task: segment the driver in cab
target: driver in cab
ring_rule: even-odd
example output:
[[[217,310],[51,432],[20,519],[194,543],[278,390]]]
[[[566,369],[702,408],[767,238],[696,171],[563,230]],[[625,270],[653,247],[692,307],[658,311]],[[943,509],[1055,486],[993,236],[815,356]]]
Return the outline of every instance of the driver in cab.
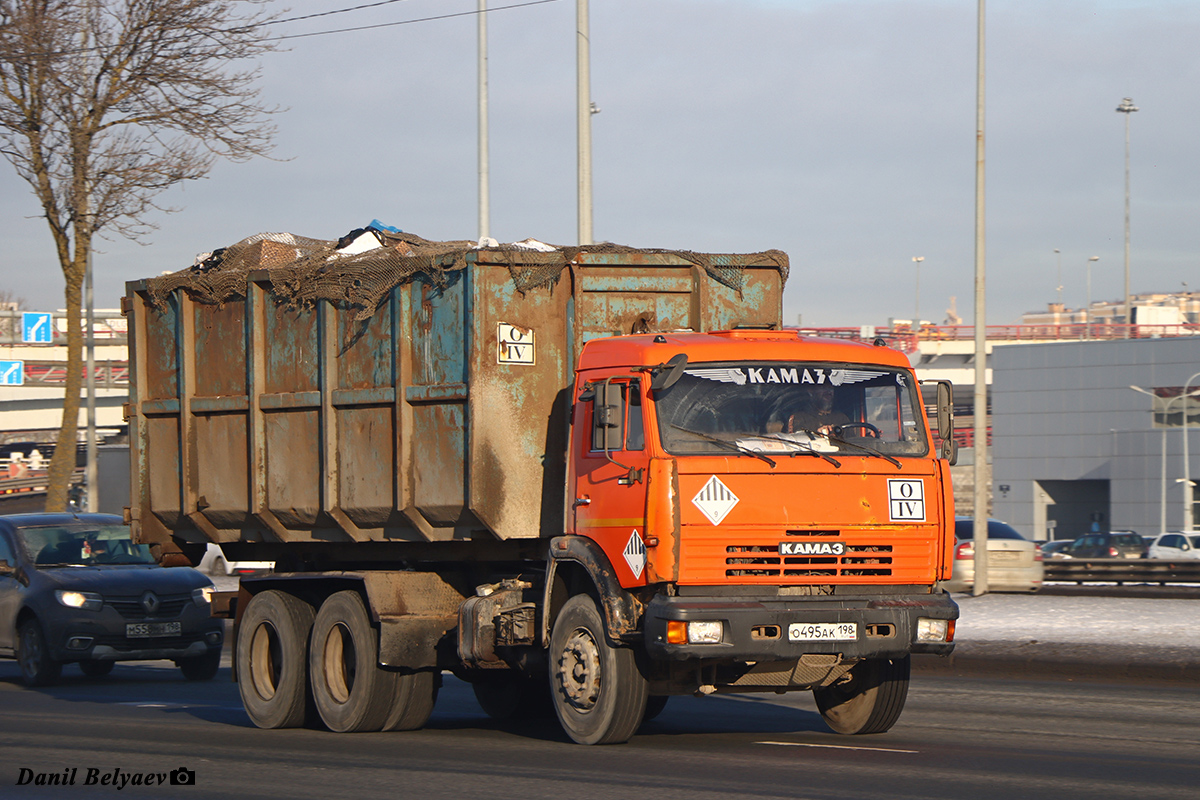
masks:
[[[832,385],[821,384],[809,388],[803,406],[787,418],[784,428],[785,432],[790,433],[801,431],[808,431],[827,436],[834,433],[835,429],[850,422],[850,418],[843,412],[835,408],[835,390]]]

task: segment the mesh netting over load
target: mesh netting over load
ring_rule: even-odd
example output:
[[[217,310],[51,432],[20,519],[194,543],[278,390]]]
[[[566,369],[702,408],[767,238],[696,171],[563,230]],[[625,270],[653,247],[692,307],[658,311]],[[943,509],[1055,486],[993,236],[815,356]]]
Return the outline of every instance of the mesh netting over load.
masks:
[[[702,269],[718,283],[740,292],[744,284],[746,267],[776,268],[786,283],[789,266],[787,254],[776,250],[740,255],[733,267],[714,262],[714,256],[689,251],[633,248],[606,243],[579,247],[550,246],[530,241],[516,244],[490,244],[485,249],[470,241],[430,241],[414,235],[371,228],[354,232],[338,241],[320,240],[283,233],[261,233],[213,253],[193,267],[147,281],[150,302],[161,308],[172,293],[181,287],[197,302],[218,305],[246,293],[248,272],[266,269],[275,297],[302,307],[324,299],[360,309],[354,319],[361,321],[371,317],[393,288],[422,276],[438,286],[445,286],[447,273],[466,269],[468,254],[484,250],[488,254],[479,260],[507,265],[516,289],[522,293],[543,286],[552,286],[580,253],[673,255]],[[349,255],[357,236],[376,237],[382,246]]]

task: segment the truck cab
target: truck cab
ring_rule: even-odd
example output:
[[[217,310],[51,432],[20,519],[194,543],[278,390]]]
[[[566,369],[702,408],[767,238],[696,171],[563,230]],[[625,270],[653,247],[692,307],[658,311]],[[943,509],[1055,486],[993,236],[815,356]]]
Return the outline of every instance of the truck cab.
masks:
[[[785,331],[735,330],[631,336],[588,342],[577,365],[568,481],[571,494],[566,531],[601,548],[619,585],[644,608],[641,629],[624,633],[647,651],[652,668],[650,694],[812,688],[831,727],[850,734],[888,729],[902,709],[911,652],[950,653],[957,607],[935,584],[951,574],[953,503],[947,458],[940,458],[924,414],[920,388],[904,355],[885,347],[856,342],[802,338]],[[863,700],[867,685],[885,687],[891,698]]]

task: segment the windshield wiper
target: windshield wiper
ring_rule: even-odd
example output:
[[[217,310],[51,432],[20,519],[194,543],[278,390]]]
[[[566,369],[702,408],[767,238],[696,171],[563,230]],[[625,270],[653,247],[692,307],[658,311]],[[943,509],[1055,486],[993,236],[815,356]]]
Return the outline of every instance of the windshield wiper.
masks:
[[[733,442],[726,441],[701,432],[689,429],[671,423],[671,427],[697,436],[718,445],[745,455],[749,455],[757,458],[769,464],[772,468],[776,468],[776,462],[762,453],[756,451]]]
[[[885,459],[900,469],[904,467],[898,460],[875,449],[864,445],[849,442],[839,437],[830,434],[828,438],[836,443],[859,449],[874,456]]]
[[[804,455],[810,455],[822,458],[836,467],[840,469],[841,463],[829,455],[814,449],[810,443],[806,443],[776,435],[761,435],[756,438],[762,438],[780,441],[797,446],[798,449],[789,453],[789,456]],[[815,436],[812,432],[803,429],[802,432]]]

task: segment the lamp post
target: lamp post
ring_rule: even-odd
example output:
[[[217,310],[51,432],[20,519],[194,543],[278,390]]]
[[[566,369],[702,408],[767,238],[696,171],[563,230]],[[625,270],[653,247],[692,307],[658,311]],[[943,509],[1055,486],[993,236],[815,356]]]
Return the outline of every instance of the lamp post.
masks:
[[[1167,455],[1166,443],[1167,439],[1166,434],[1167,428],[1165,424],[1161,427],[1161,434],[1160,521],[1160,533],[1165,533],[1167,529],[1166,520]],[[1185,502],[1190,501],[1191,495],[1187,464],[1186,441],[1186,401],[1184,407],[1184,426],[1185,444],[1184,465],[1185,477],[1183,482],[1185,497]],[[1189,394],[1186,385],[1184,393],[1168,400],[1165,404],[1163,410],[1164,420],[1169,411],[1171,406],[1180,400],[1186,400],[1195,394]],[[1130,389],[1157,399],[1159,396],[1153,392],[1135,385],[1129,385]],[[1184,507],[1184,527],[1188,526],[1190,522],[1190,507]],[[1188,385],[1195,378],[1200,377],[1200,372],[1188,379]],[[1152,403],[1152,415],[1155,408]]]
[[[481,243],[490,236],[489,136],[488,119],[488,66],[487,43],[487,0],[478,0],[477,36],[478,40],[477,76],[478,96],[478,167],[479,199],[479,239]]]
[[[919,280],[921,263],[925,260],[923,256],[914,256],[912,259],[916,266],[916,293],[915,314],[913,324],[913,328],[914,332],[919,332],[920,328],[920,312],[919,314],[920,284]]]
[[[1057,258],[1057,284],[1056,288],[1057,294],[1057,302],[1061,307],[1063,303],[1063,295],[1062,297],[1063,286],[1061,272],[1061,250],[1054,247],[1053,252]]]
[[[1085,318],[1085,339],[1090,339],[1091,311],[1091,269],[1092,263],[1099,260],[1099,256],[1093,256],[1088,258],[1086,273],[1086,295]]]
[[[1166,428],[1163,426],[1161,440],[1161,454],[1160,523],[1160,533],[1166,533]],[[1129,388],[1135,391],[1149,396],[1153,398],[1158,398],[1155,393],[1135,385],[1130,385]],[[1152,400],[1152,426],[1153,422],[1154,405]]]
[[[1124,310],[1125,320],[1125,337],[1129,336],[1131,322],[1130,269],[1130,115],[1139,110],[1133,103],[1131,98],[1125,97],[1115,111],[1125,114],[1125,186],[1124,241],[1124,278],[1125,306]]]
[[[580,245],[593,245],[592,208],[591,116],[598,111],[590,99],[590,52],[589,7],[588,0],[577,0],[577,127],[578,159],[577,174],[578,204],[578,240]]]
[[[1184,530],[1190,533],[1194,530],[1194,511],[1193,488],[1190,475],[1189,436],[1190,429],[1187,400],[1194,395],[1189,391],[1193,381],[1200,377],[1200,371],[1188,378],[1182,395],[1185,399],[1183,406],[1183,446],[1184,476],[1183,482],[1184,502],[1184,511],[1183,524]]]

